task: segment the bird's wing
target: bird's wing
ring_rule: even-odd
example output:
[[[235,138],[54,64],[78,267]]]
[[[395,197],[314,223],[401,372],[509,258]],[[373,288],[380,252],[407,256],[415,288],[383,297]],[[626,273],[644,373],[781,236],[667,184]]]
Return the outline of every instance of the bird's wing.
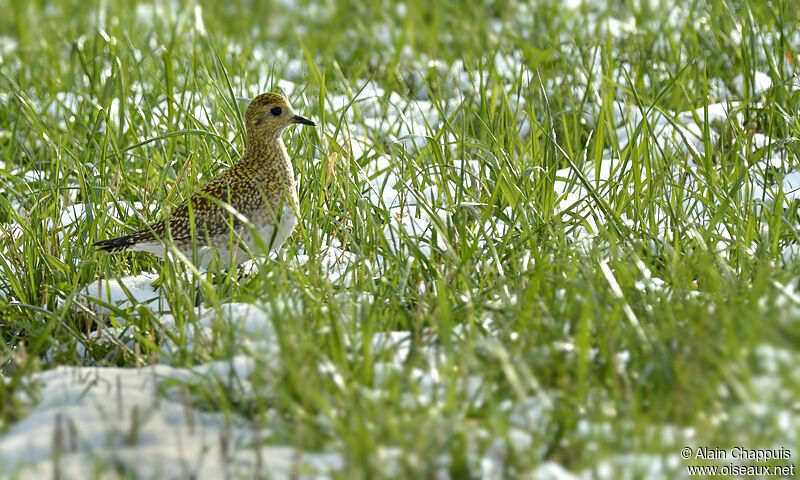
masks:
[[[232,213],[224,204],[228,205],[236,212],[242,216],[248,217],[254,210],[263,209],[264,199],[256,179],[239,171],[238,164],[234,166],[201,187],[191,195],[189,201],[181,204],[172,209],[169,215],[169,228],[171,237],[176,241],[192,239],[192,228],[190,218],[194,218],[194,230],[197,236],[225,234],[229,232],[231,224],[235,228],[243,223],[240,216]],[[167,222],[163,219],[152,223],[146,227],[123,237],[98,242],[94,245],[108,251],[124,251],[138,244],[153,242],[167,237]]]
[[[245,210],[246,204],[241,198],[243,193],[248,191],[246,182],[242,177],[231,175],[225,175],[226,172],[202,186],[199,190],[192,194],[188,202],[180,204],[171,210],[169,217],[169,227],[172,238],[177,241],[190,239],[192,231],[189,205],[191,205],[191,215],[194,219],[195,231],[198,236],[211,235],[228,232],[231,222],[235,227],[243,222],[221,205],[226,203],[242,215],[248,214]],[[153,241],[166,236],[167,223],[163,219],[153,223],[129,236],[134,243]]]
[[[189,208],[191,204],[191,213],[194,218],[195,230],[198,236],[209,235],[215,235],[228,232],[231,224],[235,227],[242,223],[238,216],[229,211],[223,204],[228,204],[238,213],[245,216],[249,213],[246,209],[247,203],[243,199],[250,191],[248,182],[240,177],[223,174],[201,187],[198,191],[191,195],[189,202],[182,204],[171,212],[169,223],[171,235],[176,241],[190,238],[191,232]]]

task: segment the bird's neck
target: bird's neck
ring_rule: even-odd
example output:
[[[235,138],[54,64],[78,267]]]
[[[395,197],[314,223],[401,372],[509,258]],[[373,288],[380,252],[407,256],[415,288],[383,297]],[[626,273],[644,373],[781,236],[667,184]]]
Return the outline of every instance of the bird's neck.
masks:
[[[261,175],[269,175],[269,172],[273,172],[278,175],[285,178],[286,185],[294,185],[294,176],[293,167],[283,142],[280,136],[270,138],[258,138],[260,139],[249,138],[248,146],[240,162],[248,164],[248,170],[255,173],[257,177]]]
[[[247,147],[242,157],[242,161],[246,161],[260,164],[266,166],[270,166],[275,163],[288,162],[288,155],[281,137],[278,136],[273,138],[258,138],[248,137],[248,142]]]
[[[293,203],[297,203],[297,194],[294,185],[294,173],[292,164],[281,137],[278,136],[270,139],[257,139],[249,138],[248,145],[240,163],[246,165],[246,169],[254,174],[254,178],[268,178],[279,179],[292,199]]]

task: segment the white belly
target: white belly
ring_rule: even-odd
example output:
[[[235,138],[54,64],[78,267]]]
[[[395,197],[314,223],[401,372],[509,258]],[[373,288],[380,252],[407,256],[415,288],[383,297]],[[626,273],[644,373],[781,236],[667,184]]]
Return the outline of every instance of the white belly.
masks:
[[[263,243],[264,247],[269,251],[275,250],[281,247],[293,231],[297,224],[297,217],[295,212],[291,205],[284,205],[279,219],[277,231],[273,225],[265,225],[257,229],[258,235]],[[257,240],[249,235],[243,235],[243,238],[250,249],[255,253],[261,249]],[[270,223],[273,220],[271,216]]]
[[[292,233],[297,224],[297,216],[291,205],[284,205],[277,226],[273,225],[274,217],[262,218],[255,218],[251,220],[256,227],[256,235],[253,235],[249,229],[244,229],[240,234],[242,242],[246,245],[246,249],[239,247],[234,256],[230,255],[229,245],[218,247],[220,258],[224,264],[240,264],[254,257],[261,256],[280,248]]]

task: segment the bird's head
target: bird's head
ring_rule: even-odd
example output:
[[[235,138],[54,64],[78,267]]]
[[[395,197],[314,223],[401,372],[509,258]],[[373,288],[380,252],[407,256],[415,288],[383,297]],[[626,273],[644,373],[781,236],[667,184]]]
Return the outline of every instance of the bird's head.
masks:
[[[317,126],[314,122],[296,114],[287,99],[280,94],[272,93],[265,93],[257,96],[251,101],[247,109],[245,119],[249,138],[263,138],[272,139],[278,137],[287,126],[297,123],[312,126]]]

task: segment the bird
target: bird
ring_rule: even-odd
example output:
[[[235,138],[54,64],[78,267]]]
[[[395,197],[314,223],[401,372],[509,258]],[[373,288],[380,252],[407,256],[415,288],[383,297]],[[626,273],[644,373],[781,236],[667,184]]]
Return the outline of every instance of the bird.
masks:
[[[128,251],[152,253],[163,259],[167,251],[167,242],[171,242],[185,256],[203,266],[208,266],[214,257],[226,265],[239,265],[253,256],[280,248],[293,231],[298,222],[299,202],[292,163],[281,137],[284,130],[291,125],[298,124],[315,127],[316,123],[296,113],[286,98],[278,93],[263,93],[252,99],[246,111],[245,118],[247,142],[245,151],[239,161],[194,192],[187,201],[172,209],[168,216],[128,235],[99,241],[93,244],[101,251],[115,253]]]

